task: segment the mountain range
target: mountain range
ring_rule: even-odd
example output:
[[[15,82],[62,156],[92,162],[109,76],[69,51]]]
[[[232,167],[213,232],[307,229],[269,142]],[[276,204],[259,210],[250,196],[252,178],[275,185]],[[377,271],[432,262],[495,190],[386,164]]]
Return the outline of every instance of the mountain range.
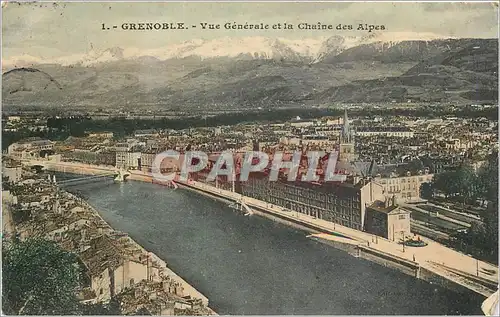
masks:
[[[440,38],[434,35],[393,34],[390,38],[384,34],[371,33],[363,37],[334,37],[296,40],[259,37],[235,38],[221,38],[213,40],[194,40],[158,49],[146,50],[116,47],[48,60],[26,55],[2,60],[2,97],[4,105],[21,107],[25,105],[91,107],[151,107],[182,110],[269,107],[303,104],[307,106],[338,103],[387,102],[496,103],[498,92],[498,39],[460,39]]]

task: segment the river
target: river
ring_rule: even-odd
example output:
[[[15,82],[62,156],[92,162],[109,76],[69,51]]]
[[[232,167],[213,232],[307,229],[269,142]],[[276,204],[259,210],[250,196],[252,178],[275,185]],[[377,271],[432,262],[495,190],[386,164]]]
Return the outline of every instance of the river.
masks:
[[[246,217],[229,208],[223,203],[184,189],[173,190],[162,186],[138,182],[129,182],[121,184],[97,183],[75,186],[115,230],[127,232],[134,240],[166,261],[170,268],[209,298],[211,307],[221,315],[230,314],[389,314],[393,315],[416,314],[420,315],[437,314],[481,314],[480,307],[483,297],[474,293],[458,294],[362,259],[355,258],[341,251],[306,238],[306,233],[255,215]]]

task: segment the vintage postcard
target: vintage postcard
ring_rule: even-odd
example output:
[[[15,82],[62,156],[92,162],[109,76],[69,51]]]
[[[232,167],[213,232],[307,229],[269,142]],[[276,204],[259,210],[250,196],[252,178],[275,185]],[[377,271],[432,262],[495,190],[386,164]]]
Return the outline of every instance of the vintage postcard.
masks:
[[[2,313],[6,315],[498,315],[498,2],[25,2],[3,1],[2,14]]]

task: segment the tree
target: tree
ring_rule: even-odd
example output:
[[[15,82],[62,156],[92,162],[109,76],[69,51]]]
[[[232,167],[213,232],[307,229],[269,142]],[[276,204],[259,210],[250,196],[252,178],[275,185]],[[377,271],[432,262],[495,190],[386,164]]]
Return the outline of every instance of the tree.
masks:
[[[498,200],[498,162],[499,156],[498,158],[499,153],[495,151],[489,156],[484,170],[484,174],[479,175],[485,179],[484,183],[486,184],[485,189],[485,195],[487,200],[491,202]]]
[[[477,185],[478,184],[477,177],[473,169],[469,166],[465,165],[454,171],[447,171],[434,176],[431,187],[445,194],[446,198],[450,197],[454,197],[458,195],[462,198],[464,204],[469,199],[476,197],[478,192]]]
[[[499,223],[498,206],[498,152],[493,152],[488,158],[485,174],[481,177],[487,178],[485,195],[488,202],[487,208],[482,214],[482,216],[485,228],[485,233],[482,237],[485,241],[488,248],[489,254],[493,259],[498,260],[498,227]]]
[[[453,172],[448,171],[443,173],[437,174],[433,177],[432,183],[431,187],[435,189],[443,193],[444,193],[447,198],[451,195],[456,192],[457,187],[455,183],[454,178]]]
[[[474,197],[475,190],[476,176],[473,169],[468,166],[461,166],[457,171],[453,172],[453,180],[456,185],[456,192],[458,192],[463,199],[464,205],[468,198]]]
[[[84,137],[85,135],[85,129],[84,125],[78,122],[71,125],[70,124],[69,131],[70,135],[74,137]]]
[[[53,242],[39,239],[32,239],[3,245],[3,277],[2,282],[3,290],[2,299],[4,312],[9,315],[67,315],[80,313],[79,304],[76,294],[79,287],[80,269],[76,255],[61,249]]]
[[[418,171],[422,170],[424,169],[424,165],[421,159],[416,158],[418,159],[413,159],[408,165],[409,170]]]
[[[11,185],[9,179],[10,178],[6,176],[2,176],[2,190],[9,191],[11,189]]]
[[[420,194],[422,198],[427,199],[432,199],[434,196],[434,190],[431,182],[425,182],[421,184],[420,189]]]
[[[498,259],[498,169],[498,153],[495,152],[489,156],[486,164],[480,170],[475,178],[475,184],[472,185],[473,198],[480,197],[488,202],[487,207],[480,215],[482,219],[482,223],[473,223],[467,234],[458,235],[456,239],[464,244],[478,248],[481,257],[493,262],[497,263]]]

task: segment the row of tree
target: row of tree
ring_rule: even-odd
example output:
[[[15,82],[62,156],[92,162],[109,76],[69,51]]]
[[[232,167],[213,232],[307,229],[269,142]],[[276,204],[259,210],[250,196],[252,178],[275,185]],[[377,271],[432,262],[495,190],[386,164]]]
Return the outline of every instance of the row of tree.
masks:
[[[421,192],[422,198],[432,199],[436,193],[443,193],[447,199],[457,199],[463,203],[465,209],[472,207],[464,204],[475,205],[479,200],[482,206],[487,205],[480,213],[481,223],[473,223],[467,233],[459,233],[455,234],[457,246],[464,248],[467,253],[471,253],[479,257],[492,262],[498,263],[498,162],[498,152],[495,152],[488,156],[487,162],[477,172],[468,166],[463,166],[454,171],[449,171],[435,175],[432,182],[422,184]]]
[[[444,194],[446,198],[458,198],[462,199],[463,203],[469,203],[474,206],[478,200],[482,201],[482,205],[487,202],[490,202],[498,198],[498,194],[497,190],[498,186],[498,153],[496,152],[489,155],[485,164],[476,171],[469,165],[464,164],[457,169],[441,173],[434,175],[432,182],[428,184],[423,185],[422,194],[425,198],[431,198],[437,193]]]

